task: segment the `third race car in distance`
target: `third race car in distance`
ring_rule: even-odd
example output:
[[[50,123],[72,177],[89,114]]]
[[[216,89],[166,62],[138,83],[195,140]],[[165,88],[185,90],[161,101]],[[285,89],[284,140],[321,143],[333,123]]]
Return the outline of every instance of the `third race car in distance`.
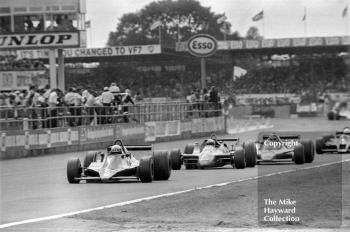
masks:
[[[195,169],[199,168],[202,169],[208,167],[222,167],[226,165],[230,165],[238,169],[242,169],[246,167],[254,167],[256,164],[256,156],[257,158],[256,148],[254,143],[249,143],[243,146],[240,142],[238,138],[222,139],[217,138],[216,135],[212,135],[210,138],[205,140],[201,143],[187,144],[182,155],[178,152],[174,151],[171,152],[172,167],[176,169],[180,169],[183,163],[186,169]],[[229,141],[231,144],[227,144]]]
[[[333,134],[328,134],[316,139],[316,151],[319,155],[320,154],[327,152],[334,153],[346,153],[350,152],[350,127],[345,127],[342,131],[338,131]]]
[[[257,152],[257,163],[266,162],[287,162],[285,161],[293,162],[296,164],[300,164],[309,163],[313,162],[315,154],[314,144],[311,140],[301,141],[300,135],[296,135],[288,134],[290,135],[285,135],[274,133],[266,133],[262,135],[260,141],[256,142]]]

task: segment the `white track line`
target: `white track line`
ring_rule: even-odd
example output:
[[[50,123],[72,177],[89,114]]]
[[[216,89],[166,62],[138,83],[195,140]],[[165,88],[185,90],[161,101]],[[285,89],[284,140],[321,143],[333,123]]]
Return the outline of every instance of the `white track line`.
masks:
[[[99,207],[83,210],[67,213],[50,216],[31,219],[15,222],[0,225],[0,229],[30,223],[40,222],[43,221],[57,219],[61,218],[94,211],[106,209],[115,207],[128,205],[144,201],[165,197],[182,194],[184,193],[191,192],[196,190],[207,189],[215,187],[220,187],[236,183],[252,180],[256,180],[264,177],[268,177],[278,175],[294,172],[301,170],[305,170],[323,167],[346,162],[350,162],[350,159],[328,163],[323,164],[315,166],[306,167],[293,169],[280,172],[272,173],[260,176],[253,177],[227,182],[210,185],[202,187],[196,187],[191,189],[180,191],[169,193],[158,195],[128,201],[112,204]]]

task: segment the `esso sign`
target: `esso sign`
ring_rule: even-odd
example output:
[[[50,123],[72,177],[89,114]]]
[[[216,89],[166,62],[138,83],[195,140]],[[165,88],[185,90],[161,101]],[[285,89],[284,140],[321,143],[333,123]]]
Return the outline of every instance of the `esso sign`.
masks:
[[[216,52],[217,48],[217,42],[215,38],[209,35],[201,34],[191,37],[188,41],[188,50],[192,55],[202,57],[206,57],[212,55]]]

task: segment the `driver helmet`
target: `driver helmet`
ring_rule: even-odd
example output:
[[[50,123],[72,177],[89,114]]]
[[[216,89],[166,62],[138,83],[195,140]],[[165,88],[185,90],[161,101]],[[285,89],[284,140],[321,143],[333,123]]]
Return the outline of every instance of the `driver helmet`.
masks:
[[[345,127],[343,131],[343,133],[348,134],[350,134],[350,128],[349,127]]]
[[[120,145],[113,145],[111,149],[110,154],[114,155],[121,154],[122,154],[122,149]]]
[[[213,139],[209,139],[206,141],[206,145],[214,146],[215,145],[215,141]]]

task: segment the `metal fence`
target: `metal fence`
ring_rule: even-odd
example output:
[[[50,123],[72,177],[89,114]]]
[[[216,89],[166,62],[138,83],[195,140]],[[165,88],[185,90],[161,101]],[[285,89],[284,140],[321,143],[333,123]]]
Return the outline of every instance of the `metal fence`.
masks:
[[[196,118],[217,116],[221,115],[221,104],[202,102],[195,103],[153,103],[117,106],[105,107],[101,106],[87,107],[69,107],[65,106],[59,107],[32,108],[24,107],[0,108],[0,130],[6,131],[13,130],[28,130],[46,128],[69,127],[87,125],[126,123],[132,122],[137,123],[141,123],[149,121],[159,121],[182,120]]]

